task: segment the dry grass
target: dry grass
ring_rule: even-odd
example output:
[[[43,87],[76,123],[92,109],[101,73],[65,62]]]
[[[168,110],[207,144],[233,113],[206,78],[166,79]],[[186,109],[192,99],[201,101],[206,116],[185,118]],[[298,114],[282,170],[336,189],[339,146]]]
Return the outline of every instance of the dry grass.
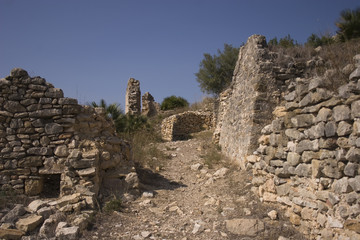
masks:
[[[335,43],[330,45],[322,46],[321,49],[316,51],[314,48],[307,46],[297,46],[289,48],[284,48],[277,46],[270,46],[270,50],[277,53],[276,63],[283,67],[286,67],[290,64],[298,64],[303,65],[307,62],[314,59],[322,59],[322,64],[307,70],[307,74],[311,76],[324,76],[328,80],[326,86],[331,90],[336,90],[340,86],[348,82],[348,77],[351,72],[344,71],[345,67],[350,64],[354,64],[353,56],[360,53],[360,39],[354,39],[350,41],[342,43]]]

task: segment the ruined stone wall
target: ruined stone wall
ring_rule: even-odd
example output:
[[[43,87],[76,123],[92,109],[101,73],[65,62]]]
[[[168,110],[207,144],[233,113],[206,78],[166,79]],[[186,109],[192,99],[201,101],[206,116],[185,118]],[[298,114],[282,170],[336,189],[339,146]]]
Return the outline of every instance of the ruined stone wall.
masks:
[[[12,189],[17,192],[29,195],[46,195],[48,190],[59,185],[58,193],[54,196],[63,196],[78,193],[88,200],[87,204],[93,205],[93,198],[98,196],[101,186],[104,191],[112,186],[103,183],[123,181],[126,175],[130,173],[133,166],[130,153],[130,147],[127,143],[116,137],[114,126],[105,116],[104,110],[100,108],[94,109],[90,107],[79,105],[76,99],[65,98],[62,90],[57,88],[40,77],[30,77],[24,69],[13,69],[8,77],[0,80],[0,186],[2,190]]]
[[[173,115],[163,120],[161,126],[161,132],[163,140],[169,141],[182,140],[188,138],[189,133],[194,133],[213,128],[213,118],[212,113],[208,112],[197,112],[190,111],[182,113]]]
[[[148,117],[152,117],[156,115],[157,115],[160,110],[160,104],[156,102],[155,101],[153,96],[148,92],[146,92],[142,97],[142,112],[141,114]]]
[[[286,210],[286,215],[294,225],[298,226],[301,231],[308,235],[310,239],[360,239],[360,109],[360,61],[357,69],[350,77],[350,82],[339,89],[339,95],[326,89],[324,83],[328,80],[324,77],[316,77],[308,79],[297,78],[289,87],[285,97],[286,103],[274,113],[274,120],[262,130],[262,135],[258,140],[260,144],[254,155],[247,157],[247,169],[252,169],[255,176],[252,182],[258,187],[257,191],[264,201],[281,203]]]
[[[227,91],[220,95],[220,103],[217,127],[215,136],[225,153],[239,162],[242,168],[252,171],[254,176],[252,181],[255,186],[252,190],[258,193],[263,201],[273,203],[280,203],[292,223],[311,239],[360,239],[360,114],[360,55],[354,58],[357,63],[355,71],[349,76],[349,83],[342,86],[335,92],[328,89],[332,70],[327,71],[323,76],[306,74],[310,65],[322,64],[316,58],[302,65],[289,62],[287,67],[278,66],[265,44],[261,36],[252,36],[246,45],[241,49],[232,85]],[[354,65],[350,64],[345,69],[355,69]]]
[[[141,112],[141,99],[140,82],[134,78],[130,78],[127,86],[125,100],[125,114],[135,115],[139,115]]]
[[[260,130],[267,124],[271,122],[272,118],[271,113],[280,100],[280,95],[284,87],[287,80],[297,75],[301,75],[303,69],[298,69],[295,65],[284,68],[278,67],[274,62],[276,55],[268,50],[266,40],[264,36],[254,35],[248,38],[247,44],[240,48],[238,60],[235,67],[233,79],[230,88],[220,95],[220,102],[217,125],[214,138],[221,146],[224,153],[234,161],[241,165],[243,164],[245,156],[251,154],[256,148],[256,140],[260,134]]]

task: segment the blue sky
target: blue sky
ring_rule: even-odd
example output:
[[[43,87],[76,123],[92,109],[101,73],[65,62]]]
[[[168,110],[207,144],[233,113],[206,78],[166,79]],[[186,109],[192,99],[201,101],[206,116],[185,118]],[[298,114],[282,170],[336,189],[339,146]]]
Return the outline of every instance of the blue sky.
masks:
[[[118,102],[124,108],[127,81],[131,77],[140,80],[142,94],[149,91],[159,103],[169,95],[182,96],[190,102],[200,101],[204,95],[200,90],[194,74],[198,71],[204,53],[214,53],[226,43],[237,47],[253,34],[261,34],[266,36],[268,40],[274,37],[283,37],[289,34],[300,43],[304,43],[310,34],[334,33],[336,29],[334,24],[343,9],[360,7],[359,0],[242,0],[0,0],[0,77],[8,76],[13,67],[21,67],[28,71],[31,76],[41,76],[56,87],[63,89],[65,96],[76,98],[83,104],[104,99],[109,103]]]

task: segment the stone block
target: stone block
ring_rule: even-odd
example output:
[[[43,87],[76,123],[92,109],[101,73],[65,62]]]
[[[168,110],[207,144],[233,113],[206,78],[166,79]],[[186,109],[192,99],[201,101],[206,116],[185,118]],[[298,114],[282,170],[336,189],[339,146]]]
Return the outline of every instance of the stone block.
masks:
[[[350,118],[351,113],[350,108],[346,105],[338,105],[340,106],[335,106],[333,109],[333,117],[336,122],[347,120],[351,119]]]
[[[349,135],[352,131],[352,125],[351,125],[348,123],[344,121],[340,121],[342,122],[339,122],[337,130],[337,134],[338,136],[342,136]]]
[[[318,151],[319,147],[319,141],[317,139],[312,141],[306,139],[299,142],[296,147],[296,152],[300,154],[305,151]]]
[[[42,192],[43,188],[43,181],[40,179],[26,179],[25,182],[25,194],[31,196],[39,195]]]
[[[352,189],[349,184],[348,179],[347,177],[344,177],[338,180],[334,180],[334,183],[332,185],[332,190],[337,194],[348,193],[352,191]]]
[[[314,115],[310,114],[300,114],[302,115],[298,115],[292,118],[291,119],[292,124],[297,128],[302,127],[307,127],[311,126],[314,122]]]
[[[297,153],[293,152],[289,152],[287,156],[287,163],[292,166],[294,166],[298,165],[299,161],[300,163],[300,158],[301,156]]]
[[[331,121],[330,121],[326,123],[325,126],[325,135],[326,137],[330,137],[335,136],[335,134],[337,131],[337,126],[335,122]]]
[[[261,220],[255,219],[245,219],[241,218],[237,219],[225,220],[226,228],[227,230],[233,234],[238,235],[243,235],[253,237],[257,236],[260,234],[265,230],[265,226],[263,222]]]
[[[0,228],[0,239],[5,239],[20,240],[25,234],[25,232],[21,230],[15,229],[4,229]]]
[[[321,108],[318,113],[318,114],[315,119],[314,121],[317,123],[318,122],[327,122],[330,117],[331,115],[332,117],[332,111],[328,108]]]
[[[360,177],[359,175],[357,176],[349,179],[348,182],[352,189],[357,192],[360,192]]]
[[[310,177],[312,175],[312,171],[311,166],[310,164],[299,164],[295,169],[295,174],[299,176],[306,177]]]
[[[43,222],[43,217],[41,216],[35,215],[31,215],[27,217],[19,220],[16,223],[16,228],[22,231],[26,232],[30,232],[34,230],[36,228]]]
[[[351,114],[353,118],[359,118],[360,116],[360,100],[356,101],[354,101],[351,105]]]

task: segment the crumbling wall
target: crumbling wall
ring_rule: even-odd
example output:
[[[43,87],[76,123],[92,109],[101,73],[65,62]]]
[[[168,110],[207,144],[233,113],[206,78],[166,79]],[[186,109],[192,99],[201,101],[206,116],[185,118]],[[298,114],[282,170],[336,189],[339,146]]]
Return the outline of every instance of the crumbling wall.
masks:
[[[44,193],[46,181],[50,175],[59,175],[59,189],[58,196],[80,193],[85,196],[96,197],[99,192],[103,179],[107,177],[109,171],[115,171],[122,174],[128,174],[133,166],[130,154],[130,147],[128,143],[116,137],[115,130],[112,122],[106,119],[104,111],[100,108],[94,109],[90,107],[79,105],[76,99],[65,98],[62,90],[57,88],[39,77],[30,77],[24,69],[13,69],[8,77],[0,80],[0,169],[0,186],[2,190],[10,189],[29,195],[38,195]]]
[[[139,115],[141,112],[141,99],[140,82],[134,78],[130,78],[127,85],[125,101],[125,114],[134,115]]]
[[[349,83],[342,86],[335,92],[328,89],[332,70],[327,71],[323,76],[313,76],[304,74],[316,59],[303,64],[288,63],[287,67],[278,66],[271,56],[261,36],[252,36],[240,52],[232,86],[220,96],[220,112],[216,134],[225,153],[239,162],[242,168],[252,171],[254,177],[252,182],[255,186],[252,190],[258,193],[263,201],[271,203],[280,203],[286,211],[286,217],[311,239],[358,239],[360,232],[360,128],[360,55],[354,58],[357,63],[355,71],[349,76]],[[347,68],[354,68],[350,63]]]
[[[309,235],[311,239],[360,239],[360,233],[360,101],[360,62],[358,68],[350,77],[350,82],[339,89],[339,94],[327,90],[324,83],[329,80],[324,77],[317,77],[306,79],[297,78],[290,86],[285,96],[286,103],[274,112],[274,120],[262,130],[262,135],[259,139],[260,145],[254,154],[247,158],[247,168],[252,169],[255,176],[253,182],[258,188],[259,194],[265,202],[278,202],[287,208],[286,214],[294,225],[298,226],[301,231]]]
[[[146,92],[142,97],[142,115],[149,117],[153,117],[153,116],[157,115],[160,110],[160,105],[156,102],[155,101],[153,96],[148,92]]]
[[[213,117],[212,113],[208,112],[198,112],[189,111],[182,113],[173,115],[163,120],[161,126],[161,131],[163,140],[169,141],[182,140],[188,138],[189,133],[194,133],[213,128]]]

